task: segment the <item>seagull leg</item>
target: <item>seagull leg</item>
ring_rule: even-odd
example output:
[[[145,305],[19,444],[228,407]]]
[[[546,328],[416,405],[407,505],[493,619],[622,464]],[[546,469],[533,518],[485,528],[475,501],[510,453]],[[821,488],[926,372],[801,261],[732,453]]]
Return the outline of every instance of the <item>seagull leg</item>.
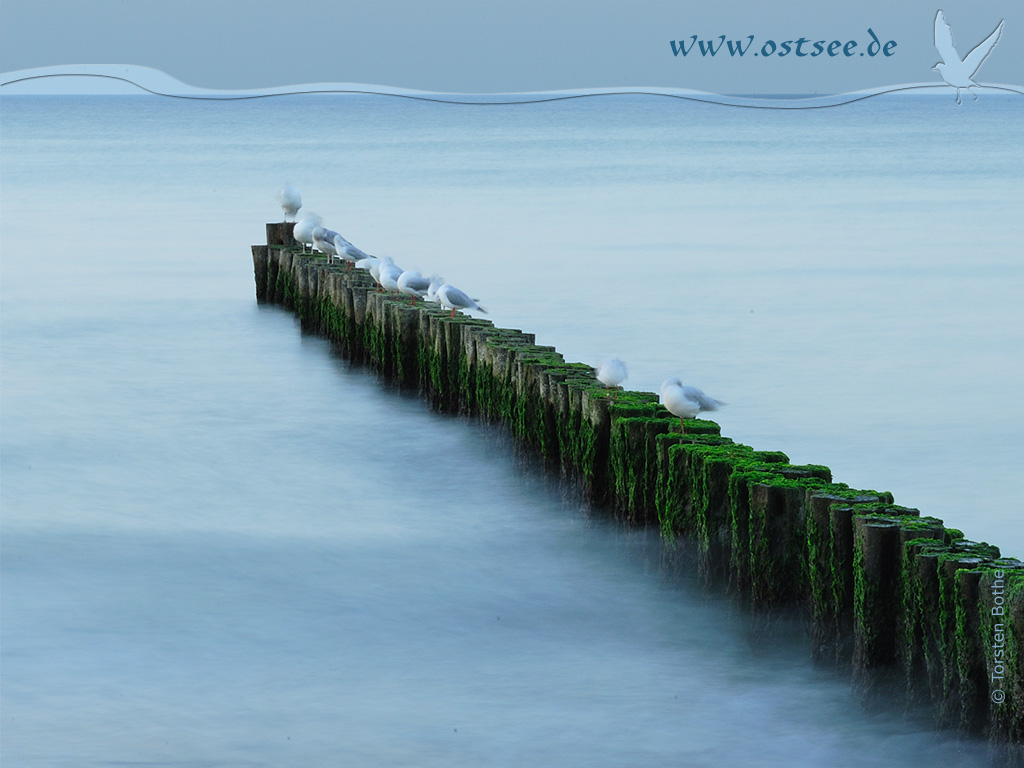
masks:
[[[455,310],[454,306],[451,310],[450,318],[454,318]]]
[[[971,89],[979,87],[977,85],[973,85],[968,87],[968,92],[972,95],[974,100],[976,101],[978,100],[978,96]]]
[[[680,417],[681,434],[685,435],[685,426],[683,417]]]

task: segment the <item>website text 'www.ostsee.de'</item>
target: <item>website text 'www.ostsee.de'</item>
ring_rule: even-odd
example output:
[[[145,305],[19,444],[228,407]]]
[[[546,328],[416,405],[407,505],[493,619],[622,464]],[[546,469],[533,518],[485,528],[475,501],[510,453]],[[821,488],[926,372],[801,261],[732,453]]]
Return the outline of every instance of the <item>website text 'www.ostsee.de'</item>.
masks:
[[[686,56],[714,57],[719,55],[733,57],[784,57],[792,55],[797,58],[825,56],[830,57],[878,56],[891,57],[895,53],[897,42],[891,39],[883,44],[872,29],[868,28],[867,33],[868,39],[854,40],[813,40],[805,37],[777,42],[770,38],[759,45],[755,45],[755,34],[739,39],[728,39],[724,34],[712,39],[701,39],[695,34],[684,40],[670,40],[673,56]]]

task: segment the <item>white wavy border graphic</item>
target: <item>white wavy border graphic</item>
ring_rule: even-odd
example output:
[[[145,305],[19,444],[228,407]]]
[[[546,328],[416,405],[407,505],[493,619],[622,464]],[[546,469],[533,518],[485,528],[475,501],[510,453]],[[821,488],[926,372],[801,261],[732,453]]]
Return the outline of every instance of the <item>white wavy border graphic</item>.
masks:
[[[577,89],[526,93],[472,94],[434,92],[375,85],[324,83],[244,90],[214,90],[188,85],[157,69],[131,65],[78,65],[46,67],[16,71],[0,75],[0,94],[14,86],[57,78],[91,78],[118,82],[149,94],[178,99],[231,101],[295,95],[328,94],[352,94],[396,97],[428,102],[471,106],[545,103],[598,96],[623,95],[650,95],[731,107],[781,110],[816,109],[846,105],[884,94],[901,93],[947,93],[953,89],[944,82],[915,83],[887,86],[847,93],[819,96],[776,97],[772,98],[722,95],[688,89],[652,87],[632,88],[625,87]],[[982,94],[1024,94],[1024,86],[997,84],[979,85]]]

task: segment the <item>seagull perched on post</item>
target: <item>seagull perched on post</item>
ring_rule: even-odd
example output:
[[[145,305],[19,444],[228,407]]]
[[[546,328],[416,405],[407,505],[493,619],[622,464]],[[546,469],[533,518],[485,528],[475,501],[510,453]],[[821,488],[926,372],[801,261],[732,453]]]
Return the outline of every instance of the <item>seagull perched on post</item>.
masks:
[[[309,214],[293,226],[293,239],[302,245],[302,252],[306,253],[306,245],[313,245],[313,230],[322,225],[322,218],[315,214]]]
[[[289,216],[291,216],[293,222],[298,211],[302,206],[301,196],[298,190],[291,186],[285,186],[278,192],[278,199],[285,215],[285,222],[289,222]]]
[[[357,247],[353,245],[338,233],[334,238],[333,242],[339,256],[349,263],[350,266],[359,260],[367,258],[369,255]]]
[[[979,86],[973,79],[981,65],[994,48],[1000,37],[1004,24],[1002,20],[991,34],[962,59],[955,49],[952,31],[945,19],[941,9],[935,17],[934,32],[935,45],[943,61],[931,68],[939,73],[945,82],[956,89],[956,104],[961,105],[960,90]],[[976,101],[978,97],[969,90]]]
[[[617,358],[611,358],[603,361],[597,370],[596,375],[597,379],[607,388],[612,389],[617,389],[621,383],[628,378],[628,372],[624,363]]]
[[[451,309],[451,317],[454,317],[456,309],[468,310],[471,309],[480,311],[485,313],[488,311],[478,304],[476,300],[470,297],[465,293],[459,289],[449,284],[442,284],[436,292],[437,301],[444,307]]]
[[[394,264],[390,257],[385,256],[379,268],[377,277],[378,283],[383,290],[390,292],[395,292],[399,291],[398,279],[404,274],[404,270]]]
[[[426,299],[431,302],[440,303],[440,299],[436,296],[440,289],[445,283],[443,279],[435,273],[431,277],[429,285],[426,294]]]
[[[338,233],[320,226],[316,226],[312,231],[313,248],[326,255],[329,261],[333,260],[333,257],[338,255],[334,239]]]
[[[684,385],[679,377],[674,377],[667,380],[662,384],[660,394],[661,403],[674,415],[680,417],[681,431],[685,434],[684,418],[695,418],[700,412],[717,410],[717,408],[727,404],[708,396],[701,390],[691,386]]]
[[[431,283],[430,279],[423,277],[420,272],[413,270],[406,270],[397,280],[397,288],[401,293],[412,296],[412,304],[415,304],[416,299],[426,295]]]

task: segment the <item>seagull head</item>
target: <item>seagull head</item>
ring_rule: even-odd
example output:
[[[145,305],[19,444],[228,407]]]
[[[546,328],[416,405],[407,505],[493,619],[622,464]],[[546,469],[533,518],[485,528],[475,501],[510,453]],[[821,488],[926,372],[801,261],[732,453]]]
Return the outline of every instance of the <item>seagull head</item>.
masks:
[[[660,390],[663,400],[665,391],[673,387],[683,387],[682,380],[678,377],[672,377],[664,381],[661,386]]]

